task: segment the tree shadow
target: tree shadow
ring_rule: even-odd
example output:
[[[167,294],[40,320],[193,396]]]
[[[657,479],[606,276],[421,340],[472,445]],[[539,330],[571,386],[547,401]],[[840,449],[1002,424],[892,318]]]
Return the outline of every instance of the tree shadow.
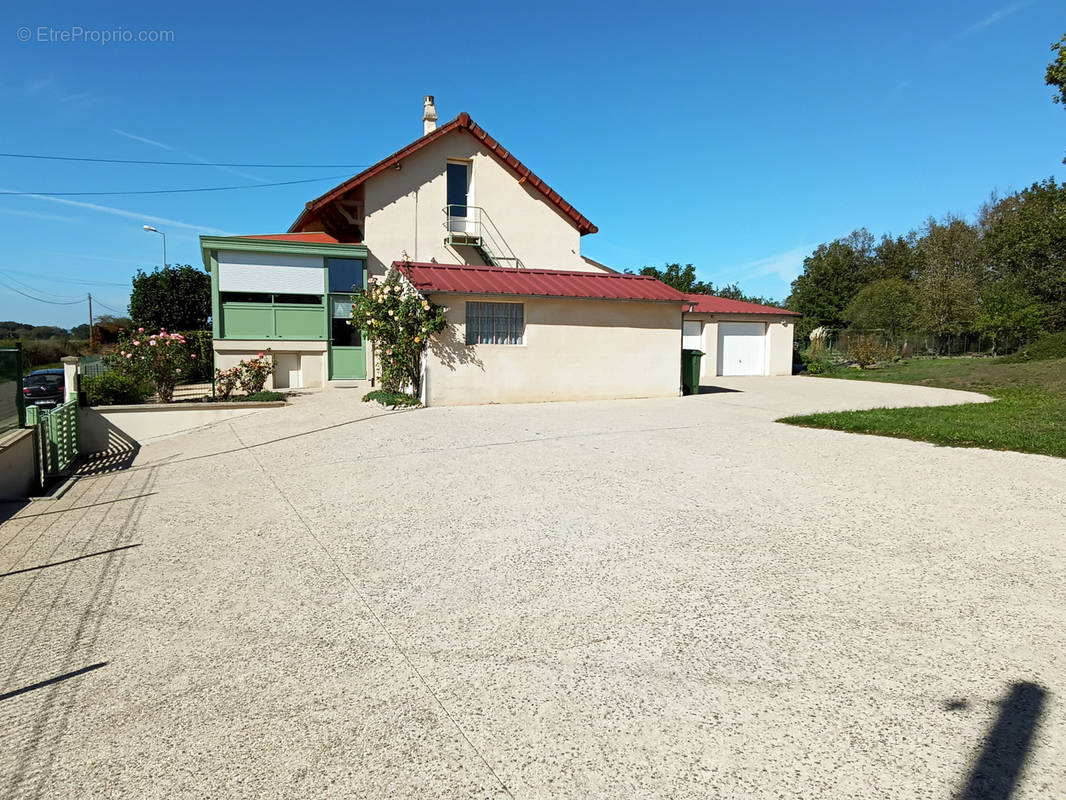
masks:
[[[959,800],[1010,800],[1019,782],[1045,704],[1047,693],[1041,686],[1028,682],[1019,682],[1012,685],[1010,693],[999,705],[1000,710],[962,791],[955,796]],[[951,701],[954,707],[965,706],[965,701]]]
[[[484,365],[481,359],[477,356],[476,349],[466,345],[459,335],[458,326],[450,323],[440,334],[430,337],[429,349],[438,360],[451,371],[455,371],[458,366],[473,366],[484,371]]]
[[[718,386],[706,385],[699,385],[697,394],[702,395],[706,394],[729,393],[742,393],[742,390]]]

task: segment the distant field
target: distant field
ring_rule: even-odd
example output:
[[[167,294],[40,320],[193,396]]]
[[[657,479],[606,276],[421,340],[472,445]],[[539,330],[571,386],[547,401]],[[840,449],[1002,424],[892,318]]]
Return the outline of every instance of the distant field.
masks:
[[[811,414],[784,418],[780,422],[802,426],[912,439],[943,445],[988,448],[1066,457],[1066,359],[1012,363],[976,358],[913,360],[874,370],[840,369],[812,379],[849,379],[913,384],[981,392],[997,398],[997,402],[930,408],[905,408]]]

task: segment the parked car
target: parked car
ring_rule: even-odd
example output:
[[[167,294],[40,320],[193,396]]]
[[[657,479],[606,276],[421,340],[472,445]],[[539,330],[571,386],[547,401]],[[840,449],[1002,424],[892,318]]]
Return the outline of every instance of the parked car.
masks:
[[[53,407],[63,402],[65,385],[63,369],[45,369],[35,371],[24,377],[23,382],[23,393],[26,404],[47,407]]]

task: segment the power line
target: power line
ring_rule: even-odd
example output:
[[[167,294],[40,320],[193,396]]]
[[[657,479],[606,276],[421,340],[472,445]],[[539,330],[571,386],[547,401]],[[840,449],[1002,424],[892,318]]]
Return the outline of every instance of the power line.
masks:
[[[49,300],[34,296],[2,282],[0,282],[0,285],[23,296],[36,301],[49,304],[62,306],[79,304],[86,301],[82,299],[71,301],[60,302],[62,301]]]
[[[96,297],[94,297],[94,302],[98,305],[108,310],[117,314],[124,314],[128,312],[113,307],[101,301]]]
[[[314,169],[355,168],[364,168],[372,165],[366,164],[257,164],[173,161],[137,160],[60,156],[33,154],[9,153],[0,153],[0,157],[45,160],[144,165],[166,165],[208,167],[274,168]]]
[[[0,269],[0,274],[6,274],[11,279],[23,285],[27,284],[14,278],[13,275],[24,275],[35,276],[52,282],[91,286],[108,286],[126,288],[130,287],[130,282],[118,282],[96,281],[76,280],[56,277],[35,272],[31,273],[22,270]],[[77,258],[77,256],[71,256],[72,260]],[[49,292],[41,292],[47,294]]]
[[[16,283],[28,290],[38,294],[45,295],[63,300],[71,300],[75,296],[67,295],[62,295],[32,286],[5,271],[0,271],[7,279]]]
[[[264,188],[308,183],[329,180],[337,180],[347,176],[339,175],[271,183],[216,187],[206,187],[154,190],[101,191],[83,192],[32,192],[0,191],[0,196],[27,196],[50,197],[85,196],[115,196],[210,192]]]

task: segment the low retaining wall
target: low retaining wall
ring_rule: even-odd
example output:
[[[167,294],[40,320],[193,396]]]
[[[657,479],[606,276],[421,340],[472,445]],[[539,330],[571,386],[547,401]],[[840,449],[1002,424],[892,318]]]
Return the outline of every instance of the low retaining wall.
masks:
[[[79,453],[84,454],[132,450],[147,441],[180,433],[214,423],[248,415],[266,408],[283,407],[285,402],[270,402],[227,403],[223,404],[179,403],[151,405],[103,406],[79,409]]]
[[[36,487],[36,474],[34,454],[34,438],[32,429],[26,428],[9,431],[0,435],[0,500],[12,500],[26,498]]]

